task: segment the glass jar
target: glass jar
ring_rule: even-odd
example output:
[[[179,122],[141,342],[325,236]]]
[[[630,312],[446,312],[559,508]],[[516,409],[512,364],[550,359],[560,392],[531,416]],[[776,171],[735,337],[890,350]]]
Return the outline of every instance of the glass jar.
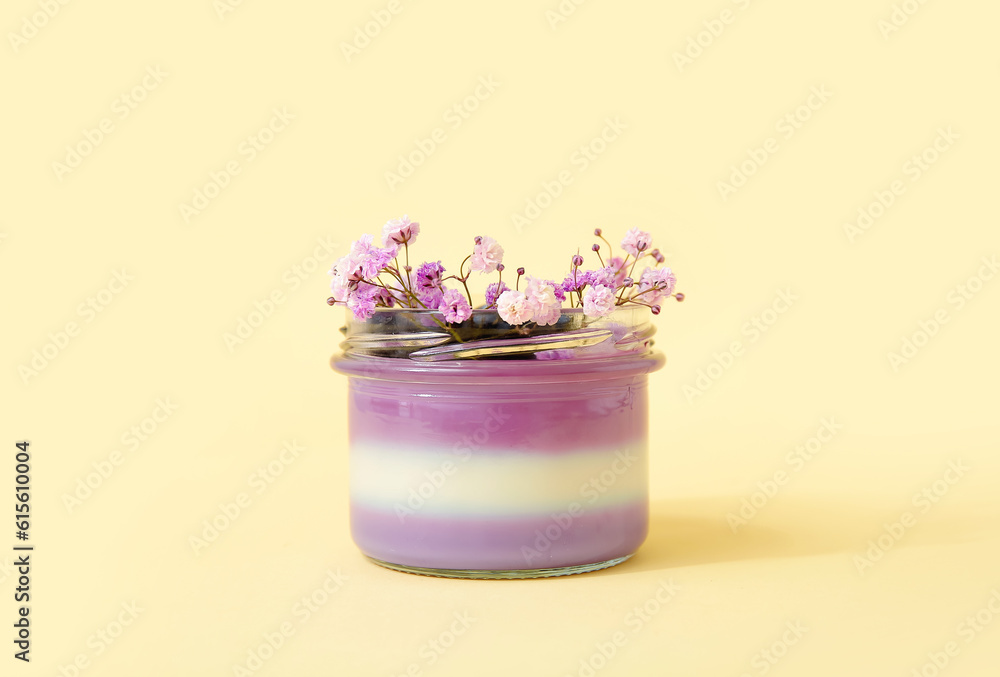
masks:
[[[603,318],[586,318],[581,309],[565,309],[555,326],[508,326],[495,311],[476,310],[466,323],[445,325],[439,312],[382,308],[367,322],[348,317],[342,351],[331,359],[332,368],[348,377],[351,528],[353,539],[365,555],[382,566],[414,573],[465,578],[526,578],[586,572],[615,565],[632,556],[646,537],[648,524],[648,373],[662,367],[665,358],[652,348],[651,312],[645,307],[623,306]]]

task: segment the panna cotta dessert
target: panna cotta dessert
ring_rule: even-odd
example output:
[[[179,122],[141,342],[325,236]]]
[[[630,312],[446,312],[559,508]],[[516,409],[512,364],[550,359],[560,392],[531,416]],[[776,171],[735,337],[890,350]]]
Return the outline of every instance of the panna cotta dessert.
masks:
[[[664,363],[659,353],[611,350],[573,359],[461,360],[426,364],[406,359],[366,355],[334,357],[333,367],[349,377],[350,508],[352,536],[362,552],[379,563],[401,569],[443,575],[520,577],[572,573],[610,566],[633,554],[646,537],[648,522],[648,415],[647,374]]]

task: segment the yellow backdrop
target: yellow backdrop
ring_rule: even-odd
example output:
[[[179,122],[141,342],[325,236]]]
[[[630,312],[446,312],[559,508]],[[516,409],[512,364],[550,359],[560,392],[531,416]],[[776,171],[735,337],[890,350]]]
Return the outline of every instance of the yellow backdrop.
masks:
[[[121,0],[8,0],[3,11],[0,261],[4,318],[0,485],[15,486],[16,441],[31,441],[30,551],[19,551],[11,522],[0,540],[0,620],[8,629],[0,673],[32,675],[843,675],[986,675],[1000,660],[998,372],[998,43],[999,6],[989,2],[728,0],[676,3],[557,0],[503,3],[382,1],[345,3],[196,0],[152,5]],[[345,381],[329,369],[344,311],[327,307],[327,270],[357,236],[405,213],[422,224],[415,255],[456,267],[478,233],[499,239],[508,265],[559,276],[578,248],[587,255],[597,226],[616,240],[633,225],[653,233],[688,300],[664,306],[656,339],[669,361],[652,379],[652,532],[640,554],[622,566],[587,576],[524,582],[453,581],[402,575],[367,564],[349,540],[346,508]],[[30,664],[16,660],[18,559],[30,552]],[[0,512],[15,514],[9,489]]]

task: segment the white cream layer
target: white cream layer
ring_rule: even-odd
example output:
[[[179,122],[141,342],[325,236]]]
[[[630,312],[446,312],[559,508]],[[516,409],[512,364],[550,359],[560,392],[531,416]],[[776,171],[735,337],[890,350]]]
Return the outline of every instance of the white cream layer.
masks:
[[[647,491],[647,456],[645,444],[622,445],[611,449],[555,453],[477,452],[460,456],[448,451],[393,447],[360,443],[352,448],[350,458],[351,499],[367,507],[389,510],[405,515],[407,510],[421,514],[445,516],[478,515],[516,516],[566,512],[574,505],[587,512],[620,505],[645,498]]]

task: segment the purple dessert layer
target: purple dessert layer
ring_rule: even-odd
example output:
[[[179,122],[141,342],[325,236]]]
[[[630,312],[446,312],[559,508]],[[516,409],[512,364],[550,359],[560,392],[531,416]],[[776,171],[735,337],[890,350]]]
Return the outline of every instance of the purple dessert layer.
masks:
[[[618,507],[592,511],[577,509],[560,513],[518,518],[443,518],[422,516],[418,513],[401,518],[394,513],[351,504],[352,537],[364,554],[387,562],[410,566],[441,569],[514,570],[564,567],[601,562],[634,553],[645,539],[648,527],[648,504],[643,501]]]
[[[377,445],[448,450],[456,454],[481,453],[557,453],[581,450],[613,449],[642,443],[647,438],[648,424],[647,376],[643,376],[594,383],[502,385],[481,384],[448,386],[352,380],[349,396],[349,433],[351,441]]]

